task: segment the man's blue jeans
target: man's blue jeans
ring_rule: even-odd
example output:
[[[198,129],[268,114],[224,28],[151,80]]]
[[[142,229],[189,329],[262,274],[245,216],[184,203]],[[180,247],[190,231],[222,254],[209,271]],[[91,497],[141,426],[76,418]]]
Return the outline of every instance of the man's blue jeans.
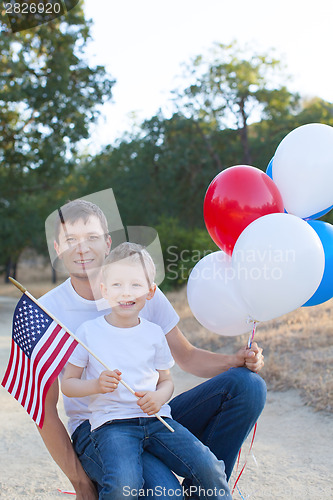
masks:
[[[223,373],[174,398],[170,403],[173,418],[188,429],[206,445],[210,448],[219,460],[223,460],[227,477],[229,479],[239,451],[262,411],[266,400],[266,384],[260,376],[243,367],[230,369]],[[100,462],[90,438],[90,429],[89,422],[85,422],[77,428],[72,437],[75,449],[85,470],[91,479],[97,483],[102,484],[103,473]],[[155,457],[144,451],[143,456],[143,474],[147,490],[153,490],[157,485],[165,487],[174,491],[179,484],[175,476]],[[157,500],[164,497],[159,495],[148,497]],[[169,494],[164,498],[173,498]],[[174,498],[181,498],[175,494]]]
[[[219,461],[212,452],[179,423],[170,419],[165,419],[174,429],[174,433],[170,432],[157,418],[141,417],[137,418],[111,421],[92,431],[91,435],[96,450],[102,461],[104,470],[103,486],[100,492],[100,500],[121,500],[125,498],[138,498],[143,490],[144,481],[143,477],[142,454],[144,449],[159,458],[171,469],[181,476],[191,480],[192,491],[196,493],[200,499],[223,500],[232,500],[225,474],[223,461]],[[182,488],[178,482],[177,490],[170,493],[182,496]],[[159,494],[161,488],[156,488],[155,493]]]

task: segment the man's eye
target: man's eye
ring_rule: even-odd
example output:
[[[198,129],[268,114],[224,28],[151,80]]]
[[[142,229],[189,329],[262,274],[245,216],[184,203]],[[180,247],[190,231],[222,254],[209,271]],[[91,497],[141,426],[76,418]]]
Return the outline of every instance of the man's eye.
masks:
[[[100,239],[100,237],[96,235],[91,235],[89,238],[90,241],[95,241]]]
[[[69,238],[66,238],[66,242],[70,244],[70,243],[74,243],[76,241],[75,238],[71,237],[67,237]]]
[[[143,286],[139,283],[134,283],[133,286],[136,287],[140,287]]]

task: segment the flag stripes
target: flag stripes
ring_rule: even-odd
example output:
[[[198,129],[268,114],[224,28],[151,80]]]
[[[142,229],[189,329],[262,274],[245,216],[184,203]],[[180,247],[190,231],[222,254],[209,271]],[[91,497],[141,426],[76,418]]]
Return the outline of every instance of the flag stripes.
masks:
[[[45,411],[45,398],[50,387],[57,377],[78,343],[63,328],[35,303],[24,294],[18,304],[14,313],[11,352],[6,372],[3,379],[2,384],[9,393],[23,406],[34,421],[41,427],[43,426]]]

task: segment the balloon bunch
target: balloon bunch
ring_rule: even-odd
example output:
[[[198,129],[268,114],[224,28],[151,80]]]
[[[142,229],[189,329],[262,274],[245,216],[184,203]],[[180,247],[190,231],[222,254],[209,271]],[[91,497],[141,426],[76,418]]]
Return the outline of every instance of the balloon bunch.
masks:
[[[253,166],[239,165],[225,169],[214,178],[207,190],[204,202],[204,218],[208,233],[221,250],[210,254],[199,261],[190,274],[187,289],[188,302],[195,317],[206,328],[220,335],[236,335],[251,331],[257,322],[269,320],[287,313],[301,306],[317,305],[333,297],[333,225],[315,220],[333,208],[333,127],[322,124],[308,124],[295,129],[281,141],[265,173]]]

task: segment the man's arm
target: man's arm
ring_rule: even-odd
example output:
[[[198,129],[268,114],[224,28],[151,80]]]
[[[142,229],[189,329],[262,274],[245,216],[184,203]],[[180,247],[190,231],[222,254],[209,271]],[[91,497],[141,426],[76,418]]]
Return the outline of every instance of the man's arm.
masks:
[[[238,367],[245,366],[252,371],[259,372],[264,364],[262,350],[255,342],[252,345],[251,350],[244,347],[232,355],[227,355],[219,353],[215,353],[205,350],[197,348],[188,341],[176,325],[166,336],[172,355],[177,363],[183,370],[200,377],[210,378],[219,374],[233,367]]]
[[[58,415],[57,409],[57,405],[59,393],[59,387],[57,379],[50,388],[47,394],[45,404],[45,417],[42,430],[37,426],[39,432],[49,452],[54,460],[71,482],[76,492],[76,500],[98,500],[98,495],[95,487],[84,471],[72,445],[70,438],[63,424]]]

